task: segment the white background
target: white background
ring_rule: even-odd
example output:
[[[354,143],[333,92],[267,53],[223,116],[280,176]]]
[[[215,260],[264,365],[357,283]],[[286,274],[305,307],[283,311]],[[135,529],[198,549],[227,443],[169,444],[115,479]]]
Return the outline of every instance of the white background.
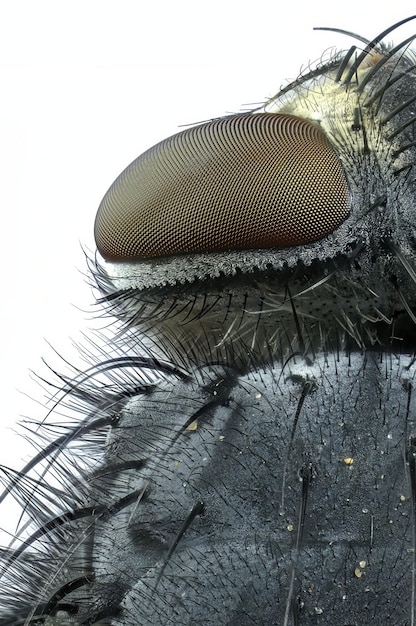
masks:
[[[29,369],[46,374],[40,360],[42,356],[59,368],[59,360],[45,340],[66,358],[77,358],[69,338],[78,339],[80,330],[87,331],[93,296],[82,275],[85,265],[81,244],[94,251],[92,232],[95,211],[105,191],[122,169],[141,152],[185,125],[228,113],[265,100],[330,47],[347,48],[354,42],[343,35],[313,31],[313,26],[330,26],[351,30],[370,38],[393,23],[414,13],[414,1],[394,2],[388,10],[383,5],[361,1],[284,3],[274,0],[260,0],[250,5],[243,0],[211,0],[208,4],[181,0],[70,0],[13,0],[0,5],[0,204],[2,264],[0,306],[2,341],[0,365],[2,408],[0,416],[0,463],[17,467],[27,452],[24,441],[6,438],[6,427],[15,424],[19,416],[43,416],[43,392],[29,379]],[[416,29],[415,22],[390,37],[398,43]]]

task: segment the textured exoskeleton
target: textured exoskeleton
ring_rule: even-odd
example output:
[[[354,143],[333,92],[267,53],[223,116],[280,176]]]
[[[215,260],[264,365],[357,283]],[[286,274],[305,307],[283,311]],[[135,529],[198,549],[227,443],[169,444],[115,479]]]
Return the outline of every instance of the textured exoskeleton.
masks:
[[[89,370],[64,381],[56,407],[34,434],[42,451],[20,473],[8,471],[5,495],[15,495],[21,503],[27,524],[0,556],[0,625],[91,626],[225,625],[230,626],[410,626],[416,624],[416,414],[414,349],[416,293],[416,66],[410,39],[390,47],[383,43],[399,23],[369,42],[357,37],[359,44],[290,84],[261,108],[189,128],[155,146],[131,164],[106,193],[98,211],[95,230],[99,256],[89,262],[103,310],[116,319],[108,336],[96,337]],[[54,416],[72,414],[72,423]]]

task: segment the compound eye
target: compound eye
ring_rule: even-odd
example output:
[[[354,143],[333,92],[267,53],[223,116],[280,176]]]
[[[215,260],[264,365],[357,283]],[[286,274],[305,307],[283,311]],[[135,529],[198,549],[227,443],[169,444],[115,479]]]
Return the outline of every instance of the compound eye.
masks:
[[[293,246],[319,240],[335,230],[348,216],[350,208],[350,195],[344,170],[334,150],[319,127],[307,120],[287,115],[265,113],[236,115],[216,120],[185,130],[159,143],[133,161],[114,182],[102,200],[95,220],[95,235],[97,247],[104,259],[114,261],[134,261],[194,253]]]

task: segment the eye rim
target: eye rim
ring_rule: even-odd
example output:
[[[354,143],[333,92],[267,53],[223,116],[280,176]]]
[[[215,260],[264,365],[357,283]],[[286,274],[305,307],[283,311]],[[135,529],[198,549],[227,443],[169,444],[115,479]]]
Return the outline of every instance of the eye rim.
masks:
[[[334,148],[320,127],[309,120],[291,115],[278,113],[256,112],[258,113],[239,114],[220,118],[182,131],[160,142],[135,159],[117,178],[106,193],[97,212],[94,230],[98,251],[105,260],[115,263],[124,262],[141,262],[191,254],[205,254],[230,251],[292,247],[298,245],[305,245],[322,239],[337,229],[349,217],[352,204],[352,198],[346,173]],[[323,146],[332,159],[331,164],[336,164],[338,177],[343,193],[343,205],[339,215],[314,237],[301,237],[295,238],[290,235],[285,240],[281,235],[257,240],[253,237],[239,246],[234,240],[229,243],[218,246],[212,245],[188,245],[181,248],[166,249],[156,254],[146,251],[140,255],[135,248],[117,245],[118,250],[115,254],[112,246],[104,245],[103,240],[113,237],[115,232],[114,221],[107,228],[111,235],[102,235],[103,214],[108,218],[111,203],[115,198],[118,202],[135,175],[135,170],[146,169],[145,159],[154,160],[162,173],[165,166],[159,156],[167,152],[170,158],[173,150],[181,149],[190,147],[202,159],[206,157],[201,150],[201,146],[208,151],[213,147],[215,157],[219,157],[219,150],[224,144],[215,145],[219,138],[228,144],[227,158],[232,147],[232,156],[239,151],[244,152],[250,142],[260,142],[259,135],[269,133],[271,128],[280,131],[272,138],[275,143],[277,138],[282,145],[278,144],[280,151],[283,144],[290,149],[293,143],[303,141],[307,149],[318,143]],[[255,131],[254,136],[243,137],[243,149],[237,143],[232,134],[237,129],[241,135],[247,131],[247,125],[250,131]],[[207,229],[203,232],[212,237],[215,231]],[[170,162],[169,166],[175,170],[176,164]],[[299,130],[305,133],[306,139],[300,134]],[[131,188],[127,194],[130,202]],[[287,166],[286,161],[282,161],[283,166]],[[129,228],[129,238],[133,229]],[[225,130],[223,136],[218,134]],[[265,137],[270,142],[271,137]],[[134,222],[136,230],[138,225]],[[293,135],[294,130],[298,133]]]

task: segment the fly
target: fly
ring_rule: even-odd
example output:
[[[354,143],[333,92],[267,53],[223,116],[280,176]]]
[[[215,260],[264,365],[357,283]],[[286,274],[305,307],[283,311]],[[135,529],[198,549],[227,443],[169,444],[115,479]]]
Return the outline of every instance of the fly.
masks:
[[[20,472],[8,471],[4,498],[11,494],[20,502],[26,522],[11,544],[0,553],[0,625],[127,626],[166,624],[320,626],[415,625],[416,526],[415,521],[415,348],[416,264],[415,256],[416,68],[411,37],[392,47],[384,42],[409,17],[370,40],[347,32],[358,44],[297,79],[256,110],[206,122],[168,138],[141,155],[116,180],[102,199],[94,225],[98,254],[88,262],[104,314],[114,319],[109,337],[98,337],[87,371],[60,380],[62,387],[54,410],[32,435],[41,450]],[[64,424],[55,417],[69,413]]]

